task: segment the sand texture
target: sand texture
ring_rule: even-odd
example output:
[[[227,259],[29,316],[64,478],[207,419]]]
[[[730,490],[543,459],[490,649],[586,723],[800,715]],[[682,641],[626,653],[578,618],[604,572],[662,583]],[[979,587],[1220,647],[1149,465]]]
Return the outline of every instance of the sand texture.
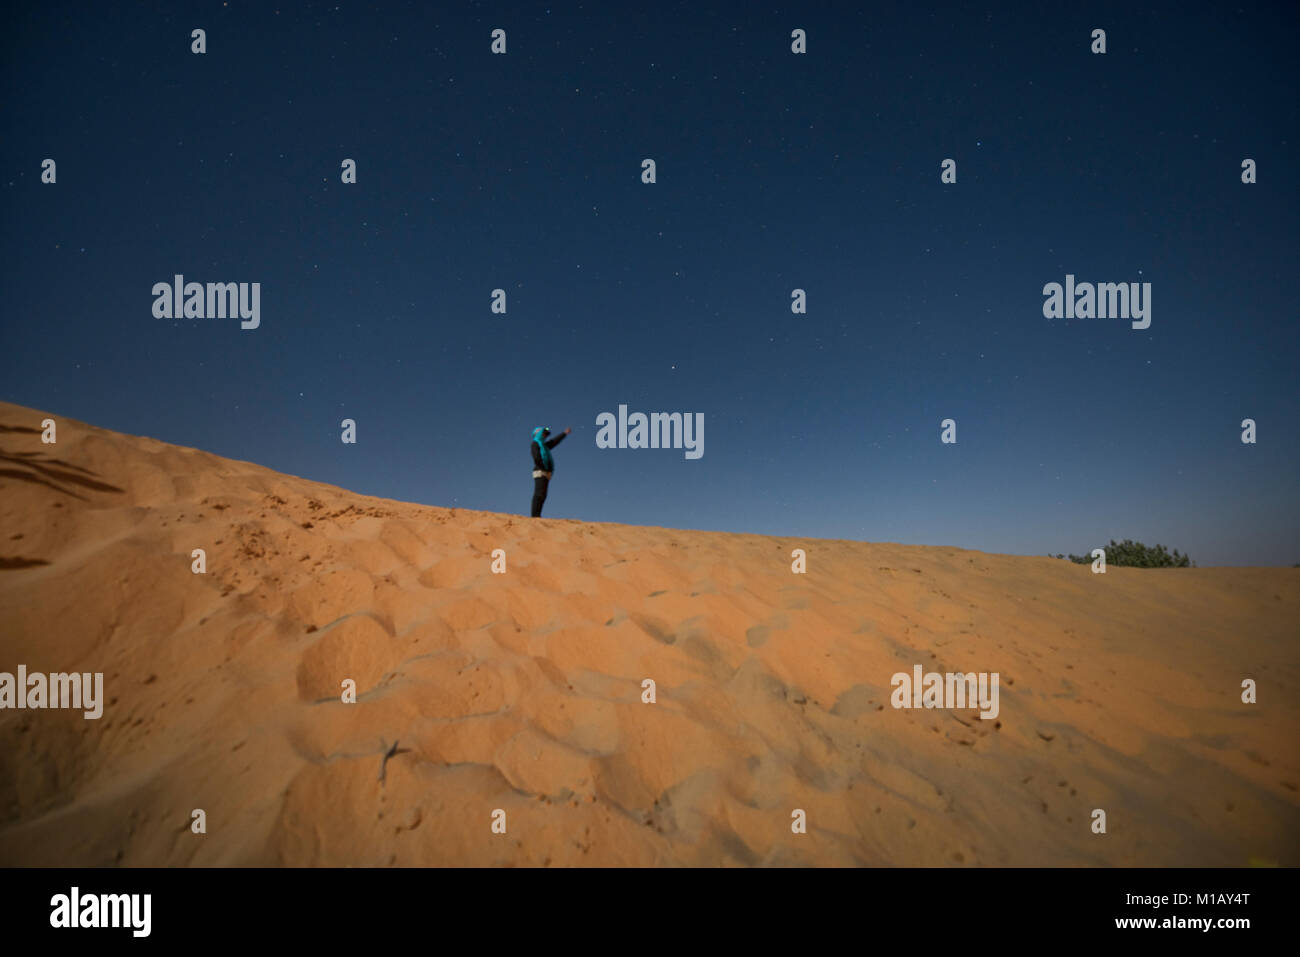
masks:
[[[373,498],[240,462],[0,402],[0,672],[103,672],[105,705],[99,721],[70,710],[0,710],[0,863],[32,865],[1294,865],[1300,862],[1300,788],[1297,652],[1300,568],[1109,569],[1104,576],[1066,561],[933,547],[673,530],[447,509]],[[924,669],[1000,674],[1000,714],[891,707],[891,675]],[[41,443],[40,421],[58,420],[58,444]],[[807,574],[791,573],[793,549],[807,551]],[[1245,678],[1258,682],[1258,703],[1240,701]],[[193,549],[206,550],[206,574],[192,572]],[[1106,811],[1106,834],[1092,833],[1093,809]],[[806,812],[807,833],[792,833],[793,810]],[[356,681],[356,703],[341,701],[343,680]],[[506,573],[492,573],[495,549],[505,550]],[[645,678],[656,682],[656,702],[642,702]],[[205,812],[206,833],[192,831],[193,810]],[[495,810],[504,811],[506,834],[492,832]]]

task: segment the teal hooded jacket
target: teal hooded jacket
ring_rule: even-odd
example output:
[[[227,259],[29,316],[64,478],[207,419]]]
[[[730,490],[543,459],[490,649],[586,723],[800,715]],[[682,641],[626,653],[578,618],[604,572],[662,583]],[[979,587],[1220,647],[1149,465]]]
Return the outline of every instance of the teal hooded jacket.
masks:
[[[564,439],[566,433],[561,433],[553,438],[547,439],[550,430],[545,427],[536,427],[532,433],[531,451],[535,470],[554,472],[554,461],[550,451]]]

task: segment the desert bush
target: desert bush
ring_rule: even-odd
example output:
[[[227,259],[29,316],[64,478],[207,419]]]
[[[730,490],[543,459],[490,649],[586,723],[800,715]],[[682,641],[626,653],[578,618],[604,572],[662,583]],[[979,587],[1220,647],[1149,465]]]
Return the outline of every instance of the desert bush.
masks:
[[[1163,545],[1150,546],[1127,539],[1119,543],[1112,539],[1105,548],[1107,566],[1152,568],[1165,567],[1195,567],[1188,555],[1181,553],[1176,549],[1171,552]],[[1064,559],[1080,564],[1090,564],[1093,560],[1090,555],[1058,554],[1052,557]]]

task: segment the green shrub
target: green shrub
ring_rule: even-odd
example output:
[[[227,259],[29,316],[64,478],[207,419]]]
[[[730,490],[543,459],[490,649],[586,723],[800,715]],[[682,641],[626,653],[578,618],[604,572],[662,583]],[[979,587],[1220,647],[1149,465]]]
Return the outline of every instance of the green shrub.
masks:
[[[1165,567],[1195,567],[1188,555],[1180,553],[1176,548],[1171,554],[1164,545],[1149,546],[1127,539],[1118,543],[1112,539],[1104,549],[1107,566],[1152,568]],[[1056,554],[1055,558],[1066,558],[1078,564],[1090,564],[1093,560],[1090,555],[1068,555]]]

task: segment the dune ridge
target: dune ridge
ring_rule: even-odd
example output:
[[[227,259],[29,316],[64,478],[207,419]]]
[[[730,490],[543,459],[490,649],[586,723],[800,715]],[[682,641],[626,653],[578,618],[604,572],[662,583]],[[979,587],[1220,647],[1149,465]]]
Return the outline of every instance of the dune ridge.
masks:
[[[188,448],[119,433],[9,403],[0,403],[0,671],[104,672],[106,706],[100,721],[66,711],[0,710],[0,865],[1296,865],[1300,844],[1296,643],[1300,573],[1298,568],[1091,569],[1059,560],[944,548],[635,527],[450,509],[379,499]],[[976,710],[906,710],[890,707],[891,674],[925,670],[1000,673],[999,718],[981,721]],[[58,444],[41,444],[40,421],[58,421]],[[1243,678],[1259,682],[1259,703],[1240,702]],[[791,574],[792,549],[807,550],[808,574]],[[192,549],[206,549],[207,574],[191,573]],[[357,703],[340,702],[342,679],[356,680]],[[807,812],[807,834],[791,833],[793,809]],[[1107,834],[1089,828],[1094,808],[1106,810]],[[207,833],[191,832],[192,810],[205,811]],[[506,574],[491,573],[493,550],[505,551]],[[642,703],[644,678],[656,681],[657,702]],[[491,832],[493,810],[506,812],[506,834]]]

